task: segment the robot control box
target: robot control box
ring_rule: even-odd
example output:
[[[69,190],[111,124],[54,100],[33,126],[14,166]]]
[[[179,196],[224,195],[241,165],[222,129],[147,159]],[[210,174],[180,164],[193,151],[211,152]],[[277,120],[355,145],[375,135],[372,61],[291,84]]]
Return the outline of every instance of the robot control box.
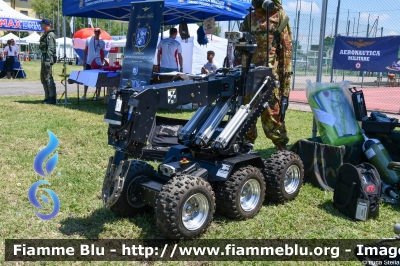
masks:
[[[352,94],[351,96],[354,110],[355,114],[357,120],[362,122],[362,127],[366,132],[381,133],[391,133],[394,128],[399,126],[398,119],[388,117],[384,114],[379,112],[371,112],[369,118],[366,108],[365,99],[362,90],[358,90],[354,87],[349,89]]]
[[[245,94],[256,92],[258,88],[260,88],[265,79],[266,76],[272,76],[272,70],[269,68],[250,68],[248,72],[246,82],[246,89]]]

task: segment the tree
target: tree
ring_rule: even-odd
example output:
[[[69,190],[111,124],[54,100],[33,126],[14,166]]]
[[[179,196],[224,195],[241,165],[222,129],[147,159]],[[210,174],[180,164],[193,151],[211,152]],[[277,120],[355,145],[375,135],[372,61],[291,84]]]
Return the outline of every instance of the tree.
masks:
[[[301,44],[297,41],[296,40],[292,40],[292,44],[293,50],[296,49],[296,46],[297,48],[297,50],[301,50],[302,48]],[[297,43],[297,46],[296,45]]]
[[[58,12],[58,0],[33,0],[31,5],[32,9],[36,12],[39,17],[42,18],[46,17],[48,18],[52,17],[52,11]]]
[[[324,42],[324,46],[325,48],[329,48],[333,47],[334,43],[334,38],[331,36],[327,36],[326,38],[325,36]]]
[[[21,39],[28,36],[29,34],[28,32],[22,31],[18,32],[20,31],[5,31],[3,32],[3,36],[4,36],[10,33],[11,33],[15,35],[20,37]]]
[[[33,0],[31,6],[32,8],[38,16],[40,18],[48,18],[52,23],[52,25],[51,25],[53,29],[59,29],[60,31],[60,37],[62,34],[62,18],[61,9],[62,1],[60,0]],[[60,8],[58,5],[60,1]],[[60,16],[60,19],[58,20],[58,16]],[[60,9],[60,15],[58,12]],[[58,22],[60,22],[60,25],[58,25]]]

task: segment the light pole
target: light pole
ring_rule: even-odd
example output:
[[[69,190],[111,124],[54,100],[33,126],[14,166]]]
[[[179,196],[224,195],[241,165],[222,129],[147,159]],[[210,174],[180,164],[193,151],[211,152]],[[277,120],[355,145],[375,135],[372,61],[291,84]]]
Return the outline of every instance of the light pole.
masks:
[[[336,17],[336,22],[335,31],[334,40],[333,44],[335,44],[338,32],[338,24],[339,20],[340,6],[341,0],[338,0],[338,3]],[[330,72],[331,76],[330,81],[332,84],[333,80],[333,76],[334,72],[333,65],[333,50],[332,52],[332,56],[331,69],[331,74]]]
[[[60,0],[58,0],[58,7],[57,22],[57,27],[58,25],[57,32],[57,36],[60,37]]]
[[[323,53],[324,47],[324,41],[326,26],[327,8],[328,4],[328,0],[323,0],[322,4],[320,29],[319,40],[318,56],[317,73],[316,82],[321,82],[322,76]],[[315,118],[313,118],[312,137],[316,137],[317,129]]]

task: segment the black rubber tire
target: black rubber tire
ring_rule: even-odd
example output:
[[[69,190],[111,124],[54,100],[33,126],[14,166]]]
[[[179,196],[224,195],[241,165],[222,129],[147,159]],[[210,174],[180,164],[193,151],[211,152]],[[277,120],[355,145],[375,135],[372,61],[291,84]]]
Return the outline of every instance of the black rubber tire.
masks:
[[[265,195],[266,186],[263,174],[256,167],[250,166],[246,166],[240,168],[233,173],[225,182],[221,182],[218,187],[216,193],[216,198],[217,212],[229,218],[235,219],[242,220],[253,217],[258,213],[261,208],[264,201]],[[250,211],[245,211],[241,206],[241,192],[244,185],[247,181],[253,179],[259,182],[260,188],[260,197],[258,202],[254,208]]]
[[[146,205],[139,207],[134,207],[129,204],[128,199],[128,187],[137,177],[142,176],[146,176],[151,177],[154,172],[154,168],[147,163],[140,161],[132,161],[125,180],[123,189],[120,196],[115,204],[110,207],[110,210],[118,216],[123,217],[131,217],[139,213],[147,212],[152,209],[150,206]]]
[[[213,220],[213,216],[215,212],[215,196],[209,183],[202,178],[188,175],[180,175],[182,176],[177,176],[170,180],[163,187],[156,199],[155,206],[155,217],[158,228],[168,239],[190,239],[195,238],[204,233]],[[205,196],[209,205],[209,208],[207,216],[203,224],[197,230],[188,230],[184,225],[182,219],[183,206],[190,196],[197,194],[199,193]]]
[[[283,203],[287,201],[292,200],[299,194],[304,178],[304,169],[302,161],[298,155],[290,151],[284,150],[280,150],[271,155],[271,157],[264,161],[265,167],[264,173],[266,184],[266,200],[268,200],[277,203]],[[298,167],[300,174],[299,179],[299,183],[295,191],[289,194],[285,189],[285,175],[288,169],[291,165],[295,165]]]

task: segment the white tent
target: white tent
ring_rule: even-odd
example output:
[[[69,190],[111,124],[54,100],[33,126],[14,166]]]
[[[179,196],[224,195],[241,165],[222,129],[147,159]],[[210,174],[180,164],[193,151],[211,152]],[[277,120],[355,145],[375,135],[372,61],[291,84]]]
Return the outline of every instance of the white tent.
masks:
[[[197,29],[200,27],[196,24],[188,24],[188,26],[190,37],[187,42],[183,40],[179,35],[176,38],[177,41],[181,43],[182,48],[183,70],[184,73],[201,74],[201,69],[207,61],[207,51],[213,50],[215,53],[214,61],[222,68],[226,55],[226,51],[228,44],[228,40],[214,35],[207,35],[208,39],[208,45],[200,45],[197,41]],[[169,38],[169,30],[163,32],[164,38]],[[157,65],[157,51],[154,60],[154,64]],[[157,41],[160,42],[160,36]]]
[[[28,36],[21,39],[21,40],[25,41],[26,44],[39,44],[40,36],[38,33],[34,32]]]
[[[126,39],[120,39],[118,40],[111,40],[111,42],[110,43],[112,48],[115,47],[125,47],[126,43]]]
[[[8,33],[8,34],[0,38],[0,43],[8,43],[6,42],[10,39],[14,39],[16,43],[24,43],[26,42],[22,39],[19,39],[19,37],[12,33]]]
[[[66,37],[66,54],[65,54],[67,58],[72,58],[76,57],[71,38]],[[56,39],[57,48],[56,49],[56,55],[61,58],[65,57],[64,56],[64,38],[62,37]]]
[[[56,41],[57,44],[64,44],[64,37],[60,37],[62,38],[57,38]],[[67,37],[66,38],[66,44],[67,46],[71,45],[72,47],[72,39]]]
[[[189,33],[191,37],[186,41],[181,39],[179,35],[177,36],[176,40],[180,42],[182,47],[183,68],[183,72],[188,73],[197,74],[201,74],[201,69],[207,61],[207,51],[211,50],[215,52],[214,60],[221,68],[226,55],[228,40],[214,35],[207,35],[209,42],[206,46],[204,45],[200,46],[197,41],[197,31],[199,27],[197,24],[188,24]],[[164,38],[169,38],[169,30],[163,33]],[[157,64],[157,55],[154,59],[154,64]],[[158,41],[160,41],[160,37]]]
[[[226,55],[228,40],[214,35],[207,35],[209,42],[206,46],[200,46],[197,41],[197,30],[199,26],[195,24],[188,24],[189,33],[191,37],[186,41],[182,40],[180,36],[177,36],[176,40],[180,42],[182,47],[183,67],[183,72],[188,73],[196,74],[200,74],[203,66],[207,61],[207,51],[211,50],[215,52],[214,62],[215,60],[221,68]],[[126,39],[123,40],[111,41],[111,47],[125,47]],[[163,34],[164,38],[169,37],[169,31],[165,31]],[[154,58],[154,64],[157,64],[157,51]],[[160,41],[160,36],[158,41]]]

